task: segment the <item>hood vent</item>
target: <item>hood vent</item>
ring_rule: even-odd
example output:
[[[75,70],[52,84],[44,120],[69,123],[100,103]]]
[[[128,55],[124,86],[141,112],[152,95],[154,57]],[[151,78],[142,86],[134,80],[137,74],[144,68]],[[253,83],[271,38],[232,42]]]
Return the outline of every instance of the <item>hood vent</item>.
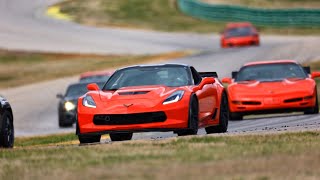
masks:
[[[146,94],[151,91],[133,91],[131,92],[120,92],[117,94],[122,95],[139,95]]]

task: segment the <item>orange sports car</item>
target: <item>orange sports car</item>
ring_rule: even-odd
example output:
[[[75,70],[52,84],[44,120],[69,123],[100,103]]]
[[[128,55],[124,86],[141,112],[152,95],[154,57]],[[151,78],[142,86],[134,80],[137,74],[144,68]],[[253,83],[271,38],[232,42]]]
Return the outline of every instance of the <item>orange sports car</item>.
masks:
[[[218,133],[227,131],[229,113],[227,96],[222,85],[217,78],[213,77],[217,75],[214,72],[198,73],[193,67],[180,64],[166,64],[160,65],[133,66],[117,70],[110,78],[101,90],[96,84],[89,84],[88,87],[89,92],[79,98],[77,109],[77,126],[76,130],[80,143],[86,143],[99,142],[102,134],[109,133],[111,140],[115,141],[130,140],[134,132],[159,131],[173,131],[179,135],[190,135],[197,134],[198,128],[206,128],[206,133]]]
[[[257,30],[251,23],[247,22],[241,22],[237,23],[228,23],[226,27],[226,28],[222,34],[221,39],[221,47],[224,48],[239,46],[245,46],[252,45],[259,46],[260,42],[260,40],[259,35]]]
[[[80,77],[80,82],[90,83],[94,83],[104,81],[106,82],[109,79],[113,72],[109,71],[93,71],[89,72],[86,72],[81,74]]]
[[[279,61],[273,61],[253,62],[245,65],[237,72],[232,72],[232,78],[223,78],[222,82],[230,84],[227,89],[229,101],[230,120],[242,120],[244,115],[254,114],[288,112],[301,111],[307,114],[316,114],[319,112],[318,103],[316,83],[314,78],[320,76],[320,72],[316,72],[310,73],[310,67],[303,67],[293,60],[281,60]]]

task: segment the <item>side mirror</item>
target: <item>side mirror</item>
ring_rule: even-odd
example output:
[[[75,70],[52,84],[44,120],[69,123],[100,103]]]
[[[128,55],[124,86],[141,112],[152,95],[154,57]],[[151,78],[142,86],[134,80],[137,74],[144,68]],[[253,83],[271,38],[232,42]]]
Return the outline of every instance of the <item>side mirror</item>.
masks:
[[[231,84],[232,83],[232,79],[228,77],[226,77],[222,79],[222,83]]]
[[[199,89],[199,90],[203,88],[204,86],[208,84],[212,84],[215,83],[215,79],[212,77],[205,77],[205,79],[204,77],[198,87]]]
[[[87,85],[87,89],[90,91],[98,91],[99,89],[98,85],[96,83],[92,83]]]
[[[60,93],[56,95],[57,98],[62,99],[64,96]]]
[[[215,83],[215,78],[211,77],[207,77],[203,78],[203,79],[201,83],[206,84],[211,84]]]
[[[238,71],[233,71],[232,74],[232,79],[235,79],[238,73]]]
[[[314,78],[312,79],[319,77],[320,77],[320,72],[312,72],[311,74],[311,78]]]

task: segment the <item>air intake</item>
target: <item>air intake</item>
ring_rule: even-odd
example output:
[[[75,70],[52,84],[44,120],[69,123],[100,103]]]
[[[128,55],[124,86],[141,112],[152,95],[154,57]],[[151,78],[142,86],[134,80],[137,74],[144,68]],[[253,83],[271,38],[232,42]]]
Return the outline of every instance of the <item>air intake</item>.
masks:
[[[146,94],[151,91],[133,91],[131,92],[121,92],[117,94],[122,95],[139,95]]]
[[[145,113],[125,114],[107,114],[95,115],[93,121],[95,125],[125,125],[142,124],[160,122],[164,122],[167,118],[165,113],[161,111],[159,112],[149,112]]]

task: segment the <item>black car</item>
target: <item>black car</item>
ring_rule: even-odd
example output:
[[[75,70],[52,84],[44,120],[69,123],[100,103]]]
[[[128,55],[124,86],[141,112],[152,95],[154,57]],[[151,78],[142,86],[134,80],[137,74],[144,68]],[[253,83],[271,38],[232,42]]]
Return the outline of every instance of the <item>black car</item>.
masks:
[[[8,101],[4,98],[0,96],[0,138],[0,147],[11,148],[13,147],[14,143],[14,134],[13,115],[12,110],[10,105]]]
[[[88,91],[87,88],[88,83],[83,83],[79,82],[81,83],[70,84],[67,89],[65,95],[59,94],[57,94],[57,98],[61,98],[60,99],[58,106],[58,118],[59,126],[62,127],[71,127],[75,121],[77,102],[78,98],[83,95]],[[105,83],[106,82],[99,82],[97,83],[100,88],[102,88]]]

